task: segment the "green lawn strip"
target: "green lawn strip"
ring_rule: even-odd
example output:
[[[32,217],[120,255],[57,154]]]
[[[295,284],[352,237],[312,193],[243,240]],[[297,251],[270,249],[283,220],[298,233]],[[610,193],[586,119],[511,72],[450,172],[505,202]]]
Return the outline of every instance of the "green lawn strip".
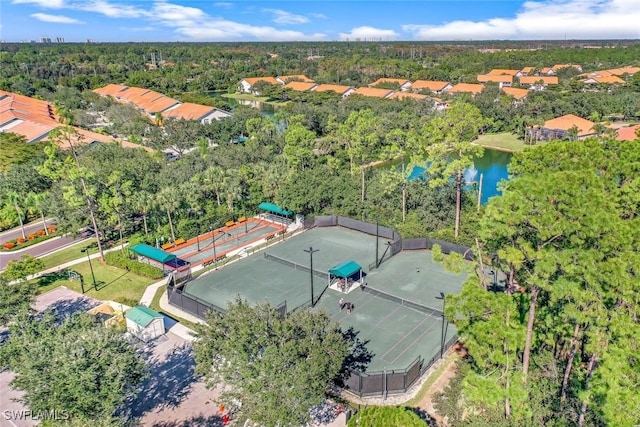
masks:
[[[518,138],[518,136],[511,133],[500,133],[496,134],[484,134],[479,136],[475,143],[484,147],[503,151],[514,152],[523,151],[526,147],[530,147],[530,145],[525,143],[524,141]],[[544,142],[540,141],[534,146],[543,144]]]
[[[45,269],[53,268],[64,263],[84,257],[86,258],[86,253],[82,253],[81,250],[95,243],[95,239],[90,239],[92,240],[83,241],[51,254],[39,258],[45,263]],[[93,247],[89,249],[89,253],[92,254],[97,253],[97,248]]]
[[[114,300],[128,305],[140,300],[147,286],[156,281],[156,280],[141,276],[116,267],[105,265],[96,260],[92,260],[91,264],[99,290],[94,290],[91,269],[88,262],[77,264],[59,272],[47,274],[35,280],[38,285],[38,291],[42,293],[60,286],[64,286],[78,292],[82,292],[80,280],[74,280],[70,279],[67,271],[71,270],[81,275],[84,279],[84,285],[87,296],[102,300]]]
[[[434,383],[438,380],[445,370],[450,364],[455,362],[460,357],[457,352],[453,351],[446,356],[443,362],[429,377],[415,396],[404,404],[401,406],[413,407],[417,406],[421,401]]]
[[[196,328],[194,323],[172,314],[168,313],[161,308],[160,304],[160,300],[163,294],[166,290],[166,286],[162,286],[158,288],[151,303],[150,308],[162,314],[179,322],[184,326],[193,330]]]

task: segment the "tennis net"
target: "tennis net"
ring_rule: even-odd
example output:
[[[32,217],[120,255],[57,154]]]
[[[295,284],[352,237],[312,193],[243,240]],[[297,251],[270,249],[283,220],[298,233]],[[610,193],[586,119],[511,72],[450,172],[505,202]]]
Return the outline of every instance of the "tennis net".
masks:
[[[264,258],[274,261],[287,266],[294,269],[302,271],[309,272],[311,268],[294,262],[278,256],[264,252]],[[314,269],[313,274],[324,279],[329,280],[329,273],[321,271]]]
[[[442,311],[428,306],[417,303],[413,301],[396,296],[383,291],[378,290],[367,285],[368,286],[364,286],[363,291],[384,299],[394,302],[403,306],[408,307],[413,309],[435,317],[440,317],[443,315]]]

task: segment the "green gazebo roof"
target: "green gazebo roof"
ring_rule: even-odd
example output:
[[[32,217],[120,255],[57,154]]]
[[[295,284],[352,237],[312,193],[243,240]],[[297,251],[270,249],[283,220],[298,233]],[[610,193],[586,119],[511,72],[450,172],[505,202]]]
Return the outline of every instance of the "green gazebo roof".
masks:
[[[329,273],[335,276],[343,278],[347,278],[351,276],[362,269],[360,265],[354,261],[347,261],[333,267],[329,269]]]
[[[287,217],[293,214],[294,213],[290,211],[282,208],[272,203],[264,202],[263,202],[259,204],[258,208],[264,210],[265,210],[282,215],[287,216]]]
[[[164,264],[177,258],[176,255],[170,253],[165,251],[143,243],[140,243],[128,249],[137,254]]]

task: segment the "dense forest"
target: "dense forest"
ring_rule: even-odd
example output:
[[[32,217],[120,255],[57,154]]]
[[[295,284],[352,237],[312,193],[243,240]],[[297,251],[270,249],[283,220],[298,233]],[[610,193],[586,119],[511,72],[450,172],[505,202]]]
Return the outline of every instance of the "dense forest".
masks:
[[[204,125],[196,122],[151,119],[135,109],[96,95],[92,90],[113,83],[149,88],[176,98],[231,109],[216,93],[235,92],[242,77],[304,74],[319,82],[363,86],[383,76],[475,83],[476,75],[494,68],[544,67],[559,63],[579,63],[585,71],[639,65],[640,44],[630,42],[611,48],[587,49],[576,45],[505,43],[490,46],[418,43],[56,44],[2,44],[0,55],[0,89],[49,100],[64,122],[141,144],[149,150],[124,148],[120,144],[72,145],[70,150],[60,150],[55,143],[76,141],[74,127],[60,126],[46,143],[27,144],[15,134],[0,132],[0,226],[3,230],[40,217],[55,217],[61,232],[75,233],[87,227],[94,229],[105,246],[124,240],[157,244],[217,228],[230,219],[256,213],[258,204],[267,200],[306,216],[334,213],[379,222],[397,229],[403,237],[430,236],[475,247],[477,258],[505,272],[509,278],[503,289],[488,285],[483,277],[472,277],[459,295],[447,297],[447,317],[456,325],[469,356],[458,366],[458,375],[437,405],[454,425],[611,425],[630,426],[640,421],[638,394],[638,290],[640,141],[617,142],[607,133],[586,141],[554,142],[516,154],[509,168],[511,180],[503,185],[504,194],[482,207],[476,206],[476,189],[462,186],[462,172],[483,149],[472,142],[481,134],[503,132],[523,135],[527,127],[570,113],[599,122],[615,115],[632,120],[640,116],[640,73],[626,77],[626,85],[587,89],[573,78],[575,71],[561,69],[559,86],[538,92],[517,103],[491,85],[477,96],[445,97],[451,107],[441,112],[422,102],[287,91],[273,86],[264,95],[279,105],[272,117],[250,107],[235,106],[232,117]],[[430,178],[409,179],[413,165],[425,165],[431,162]],[[177,150],[180,159],[168,162],[161,149]],[[246,143],[232,143],[240,136],[247,136]]]

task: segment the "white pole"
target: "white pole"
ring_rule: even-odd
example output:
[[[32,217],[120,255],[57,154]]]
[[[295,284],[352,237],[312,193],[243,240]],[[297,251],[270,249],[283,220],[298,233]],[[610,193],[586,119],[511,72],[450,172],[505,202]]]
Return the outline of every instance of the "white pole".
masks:
[[[479,181],[478,195],[477,208],[478,213],[480,210],[481,198],[482,190],[483,174],[481,173]]]

